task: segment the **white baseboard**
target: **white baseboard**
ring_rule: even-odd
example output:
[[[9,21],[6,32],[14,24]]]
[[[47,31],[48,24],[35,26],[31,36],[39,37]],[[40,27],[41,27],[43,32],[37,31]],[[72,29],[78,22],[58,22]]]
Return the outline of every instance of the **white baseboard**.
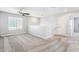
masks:
[[[28,34],[31,34],[40,38],[47,39],[53,37],[53,35],[46,36],[38,35],[30,33]],[[8,36],[21,34],[27,34],[25,33],[17,33],[13,34],[1,34],[2,38],[4,36]]]
[[[2,37],[5,36],[17,35],[22,34],[26,34],[24,33],[17,33],[13,34],[1,34]]]
[[[47,39],[53,37],[53,35],[47,36],[43,36],[30,33],[28,33],[38,37],[43,39]]]

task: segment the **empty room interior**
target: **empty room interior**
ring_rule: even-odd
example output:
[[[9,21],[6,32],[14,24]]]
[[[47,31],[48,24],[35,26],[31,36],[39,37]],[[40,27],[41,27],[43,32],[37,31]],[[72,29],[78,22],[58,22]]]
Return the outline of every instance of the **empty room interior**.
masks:
[[[0,7],[0,52],[79,52],[79,7]]]

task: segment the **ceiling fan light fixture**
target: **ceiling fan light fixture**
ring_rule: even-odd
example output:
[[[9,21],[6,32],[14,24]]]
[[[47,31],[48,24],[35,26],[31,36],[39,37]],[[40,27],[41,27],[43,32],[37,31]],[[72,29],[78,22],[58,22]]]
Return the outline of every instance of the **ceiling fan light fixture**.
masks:
[[[18,13],[22,15],[22,16],[26,16],[31,15],[29,14],[31,13],[23,12],[21,8]]]

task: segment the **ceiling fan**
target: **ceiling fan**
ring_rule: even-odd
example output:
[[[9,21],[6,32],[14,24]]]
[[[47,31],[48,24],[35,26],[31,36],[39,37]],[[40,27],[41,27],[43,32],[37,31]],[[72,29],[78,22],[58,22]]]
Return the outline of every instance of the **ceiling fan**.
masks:
[[[30,14],[31,13],[23,12],[23,10],[21,8],[18,12],[20,15],[25,16],[29,16]]]

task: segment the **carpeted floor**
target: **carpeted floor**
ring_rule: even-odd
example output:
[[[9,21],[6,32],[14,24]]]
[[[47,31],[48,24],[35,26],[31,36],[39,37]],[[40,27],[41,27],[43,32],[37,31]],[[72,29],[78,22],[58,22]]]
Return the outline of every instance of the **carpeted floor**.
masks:
[[[58,40],[50,39],[45,39],[39,38],[35,36],[28,34],[21,34],[23,35],[9,36],[8,36],[0,38],[0,51],[3,52],[54,52],[58,51],[59,52],[64,51],[64,46],[61,41],[60,43]]]

